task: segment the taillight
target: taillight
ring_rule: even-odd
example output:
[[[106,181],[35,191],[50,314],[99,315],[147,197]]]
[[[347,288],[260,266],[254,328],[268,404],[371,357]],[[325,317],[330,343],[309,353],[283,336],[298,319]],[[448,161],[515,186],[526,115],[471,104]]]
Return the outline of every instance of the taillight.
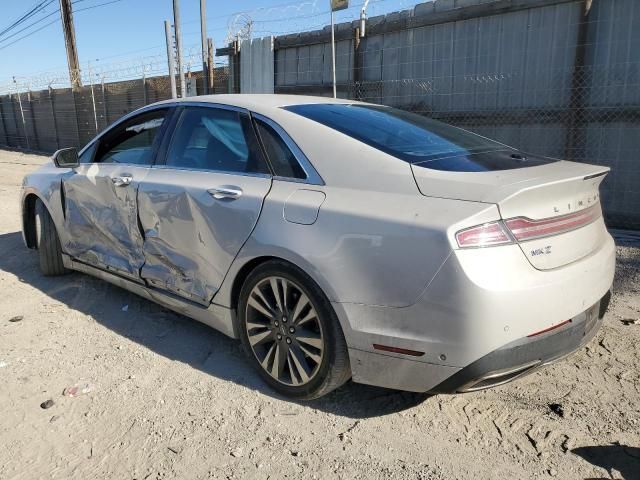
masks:
[[[501,222],[492,222],[462,230],[456,233],[456,239],[458,244],[461,248],[470,247],[485,247],[506,244],[512,241]]]
[[[601,210],[599,204],[593,206],[575,213],[539,220],[533,220],[523,217],[514,218],[504,221],[516,240],[521,241],[530,240],[551,235],[555,235],[567,232],[584,226],[591,223],[596,220],[601,216]]]
[[[475,247],[484,247],[509,244],[514,241],[525,241],[552,235],[556,235],[580,228],[589,224],[600,218],[602,214],[600,205],[598,204],[586,209],[569,214],[545,219],[535,220],[524,217],[517,217],[506,220],[487,223],[462,230],[456,233],[456,240],[460,248]]]

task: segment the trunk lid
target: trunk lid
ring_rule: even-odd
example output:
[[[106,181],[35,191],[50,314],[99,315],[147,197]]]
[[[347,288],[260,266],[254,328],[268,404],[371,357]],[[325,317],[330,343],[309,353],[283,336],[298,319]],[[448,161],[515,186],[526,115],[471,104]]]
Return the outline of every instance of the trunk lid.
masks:
[[[434,170],[414,163],[411,167],[418,189],[423,195],[428,196],[496,204],[504,220],[519,218],[533,225],[549,223],[563,226],[563,231],[556,233],[551,229],[546,234],[544,228],[540,228],[541,235],[536,239],[518,240],[522,251],[535,268],[543,270],[561,267],[588,255],[604,243],[607,234],[600,210],[599,187],[610,168],[566,161],[559,161],[543,165],[505,170],[473,172],[457,172]],[[544,222],[528,222],[528,220],[544,220]],[[516,226],[520,222],[510,223]]]

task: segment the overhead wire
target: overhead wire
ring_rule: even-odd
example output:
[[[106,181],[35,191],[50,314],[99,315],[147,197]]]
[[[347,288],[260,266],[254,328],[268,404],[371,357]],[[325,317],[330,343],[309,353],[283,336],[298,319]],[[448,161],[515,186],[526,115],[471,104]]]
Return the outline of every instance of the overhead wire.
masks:
[[[8,40],[36,25],[42,22],[48,18],[59,13],[59,9],[54,11],[26,26],[21,29],[14,32],[10,35],[3,37],[5,38],[0,38],[0,44]],[[2,36],[0,33],[0,37]]]
[[[0,36],[1,36],[10,31],[14,28],[30,18],[31,17],[55,1],[56,0],[43,0],[30,10],[21,16],[20,18],[0,32]]]
[[[11,35],[4,38],[0,38],[0,44],[7,40],[32,27],[52,16],[58,14],[60,10],[57,8],[56,10],[41,18]],[[0,46],[0,51],[32,35],[57,22],[61,20],[58,18],[30,32],[7,44]],[[85,11],[104,6],[120,2],[123,0],[111,0],[105,2],[74,10],[74,13]],[[88,0],[75,0],[72,4],[80,3]],[[47,4],[43,8],[50,4],[55,0],[49,0]]]

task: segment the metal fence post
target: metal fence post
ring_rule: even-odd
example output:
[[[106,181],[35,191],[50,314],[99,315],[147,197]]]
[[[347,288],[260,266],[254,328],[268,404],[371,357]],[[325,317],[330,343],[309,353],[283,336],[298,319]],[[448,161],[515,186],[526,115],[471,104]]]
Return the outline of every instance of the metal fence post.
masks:
[[[361,27],[356,27],[354,30],[354,41],[353,39],[354,47],[353,74],[353,83],[354,87],[353,98],[356,100],[362,100],[362,93],[361,89],[362,79],[362,67],[363,55],[360,48],[362,35]]]
[[[146,69],[143,65],[142,85],[143,95],[143,105],[147,105],[147,99],[146,80]]]
[[[230,45],[230,51],[233,53],[229,60],[230,66],[229,64],[230,80],[229,85],[230,93],[240,93],[241,88],[240,73],[241,75],[240,52],[240,43],[238,39],[235,39]]]
[[[93,84],[93,80],[91,68],[91,64],[90,62],[88,63],[89,77],[90,89],[92,101],[95,130],[96,135],[98,132],[98,125],[96,109],[95,98]]]
[[[5,139],[5,144],[6,146],[10,146],[9,138],[6,126],[6,122],[4,112],[3,101],[3,97],[0,97],[0,119],[2,123],[3,131]]]
[[[104,76],[102,76],[101,81],[102,97],[103,107],[104,123],[105,127],[109,124],[108,117],[108,109],[106,97],[106,92],[104,80]]]
[[[35,143],[35,148],[40,151],[41,147],[38,132],[36,126],[36,118],[34,114],[33,108],[32,97],[32,93],[29,86],[27,94],[27,98],[29,109],[30,114],[31,112],[31,125],[33,130],[33,134]]]
[[[21,97],[17,87],[17,83],[14,76],[13,80],[15,85],[16,91],[18,98],[19,107],[21,115],[23,130],[25,137],[27,145],[27,149],[30,150],[30,143],[28,134],[26,128],[26,123],[25,119],[24,112],[22,105]]]

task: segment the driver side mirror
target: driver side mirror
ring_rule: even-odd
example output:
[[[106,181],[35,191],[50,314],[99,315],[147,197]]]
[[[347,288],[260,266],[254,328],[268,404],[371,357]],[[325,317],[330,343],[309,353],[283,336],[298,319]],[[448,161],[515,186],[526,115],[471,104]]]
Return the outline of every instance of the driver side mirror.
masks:
[[[52,159],[57,168],[74,168],[79,166],[79,161],[78,150],[74,147],[57,150],[53,155]]]

